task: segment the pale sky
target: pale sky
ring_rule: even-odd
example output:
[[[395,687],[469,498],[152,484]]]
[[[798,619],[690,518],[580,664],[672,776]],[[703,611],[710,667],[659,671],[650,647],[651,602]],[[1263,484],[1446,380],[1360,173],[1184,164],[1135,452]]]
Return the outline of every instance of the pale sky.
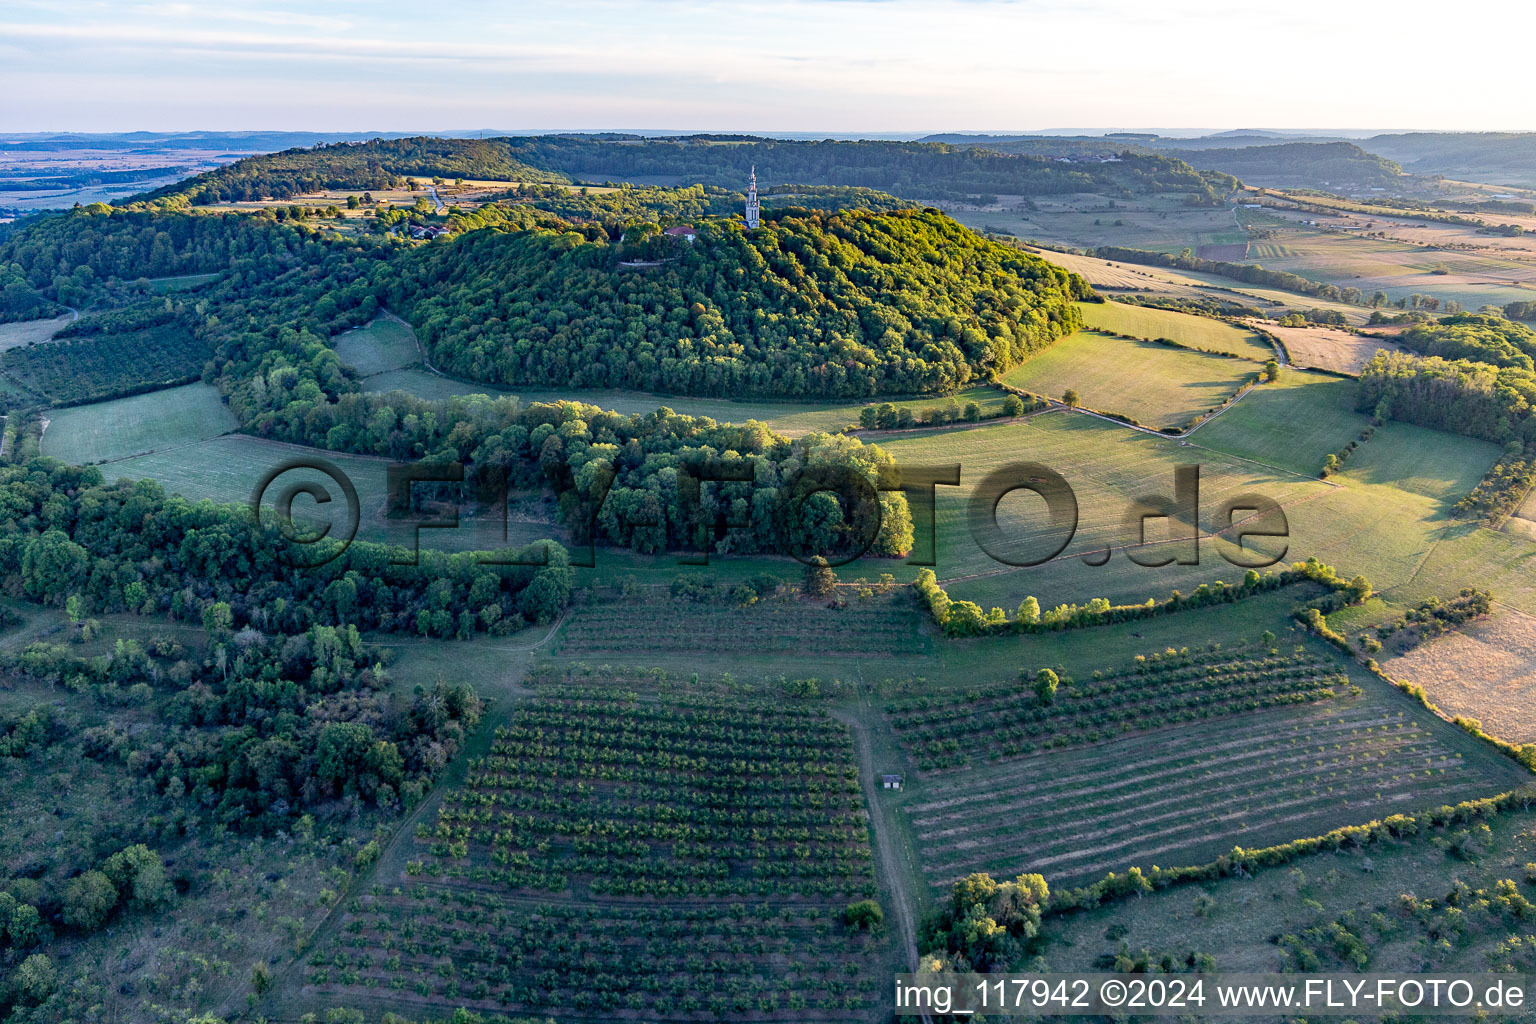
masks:
[[[1380,0],[1296,0],[1280,3],[1096,0],[712,0],[566,0],[560,3],[370,0],[138,3],[95,0],[0,0],[0,131],[285,130],[645,129],[842,132],[1282,128],[1536,130],[1536,93],[1523,52],[1536,36],[1536,4],[1475,0],[1448,5]]]

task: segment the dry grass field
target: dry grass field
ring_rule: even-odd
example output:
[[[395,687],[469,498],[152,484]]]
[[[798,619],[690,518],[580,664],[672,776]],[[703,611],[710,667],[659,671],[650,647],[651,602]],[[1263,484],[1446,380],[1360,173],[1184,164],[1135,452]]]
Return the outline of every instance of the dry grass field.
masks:
[[[1256,241],[1250,254],[1268,268],[1297,274],[1312,280],[1361,289],[1368,297],[1378,289],[1394,300],[1417,293],[1460,302],[1467,309],[1536,298],[1536,236],[1506,238],[1466,226],[1438,224],[1359,213],[1326,214],[1266,207],[1263,211],[1241,210],[1244,225],[1266,237]],[[1507,216],[1495,220],[1510,223]]]
[[[1225,301],[1257,307],[1277,316],[1299,309],[1322,309],[1338,312],[1353,324],[1364,324],[1370,312],[1364,307],[1257,286],[1214,275],[1102,260],[1094,257],[1034,248],[1024,245],[1025,250],[1035,253],[1050,262],[1080,274],[1097,288],[1107,291],[1135,291],[1161,295],[1176,299]]]
[[[1279,337],[1285,345],[1291,362],[1298,367],[1322,369],[1357,375],[1378,349],[1400,351],[1399,347],[1390,342],[1366,337],[1335,328],[1321,327],[1285,327],[1274,324],[1250,321]]]
[[[1478,719],[1489,732],[1514,743],[1536,742],[1536,617],[1502,606],[1494,616],[1464,625],[1458,632],[1436,639],[1384,663],[1383,670],[1395,678],[1419,684],[1445,713]]]
[[[1261,336],[1222,320],[1166,309],[1115,302],[1078,302],[1086,327],[1152,340],[1166,338],[1182,345],[1206,351],[1223,353],[1262,362],[1275,356],[1273,346]]]

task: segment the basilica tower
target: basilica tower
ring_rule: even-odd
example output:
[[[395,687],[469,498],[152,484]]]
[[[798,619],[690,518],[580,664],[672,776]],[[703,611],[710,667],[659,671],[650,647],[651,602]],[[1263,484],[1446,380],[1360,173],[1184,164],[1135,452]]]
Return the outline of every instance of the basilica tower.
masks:
[[[748,229],[756,229],[759,225],[759,211],[760,207],[757,190],[755,164],[752,168],[746,199],[745,210],[745,224]]]

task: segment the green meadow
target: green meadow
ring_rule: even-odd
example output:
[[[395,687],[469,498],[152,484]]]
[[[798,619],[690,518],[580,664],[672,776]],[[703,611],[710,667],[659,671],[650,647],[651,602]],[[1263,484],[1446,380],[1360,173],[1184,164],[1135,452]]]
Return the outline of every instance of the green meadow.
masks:
[[[1263,362],[1275,356],[1273,347],[1255,332],[1214,318],[1145,306],[1110,301],[1101,303],[1083,302],[1078,304],[1087,327],[1153,340],[1166,338],[1190,347],[1234,355]]]

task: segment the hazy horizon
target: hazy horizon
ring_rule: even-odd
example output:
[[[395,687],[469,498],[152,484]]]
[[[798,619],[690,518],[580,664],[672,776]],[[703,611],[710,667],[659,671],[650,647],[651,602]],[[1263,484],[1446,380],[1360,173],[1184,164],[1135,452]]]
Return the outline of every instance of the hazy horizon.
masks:
[[[752,135],[775,139],[910,140],[942,135],[986,137],[1092,138],[1120,134],[1152,134],[1162,138],[1195,139],[1231,134],[1236,138],[1244,134],[1311,138],[1364,139],[1380,135],[1405,134],[1536,134],[1536,128],[1503,128],[1473,129],[1434,127],[1340,128],[1252,128],[1243,126],[1203,128],[1143,127],[1106,127],[1043,129],[978,129],[928,128],[900,131],[745,128],[720,126],[669,128],[606,125],[499,128],[344,127],[318,128],[304,125],[293,127],[264,125],[231,127],[181,126],[151,128],[131,127],[114,130],[61,127],[14,131],[0,126],[0,137],[72,135],[93,136],[122,136],[138,134],[165,136],[204,134],[231,135],[287,134],[337,136],[429,136],[459,138],[482,136],[487,138],[561,134],[632,134],[658,138],[716,134]]]
[[[392,131],[433,124],[521,124],[519,131],[594,130],[617,124],[729,126],[713,130],[848,135],[1078,131],[1082,129],[984,129],[985,124],[1089,125],[1094,133],[1153,125],[1433,125],[1442,130],[1513,130],[1532,116],[1519,62],[1486,60],[1475,78],[1443,77],[1424,89],[1422,26],[1382,0],[1364,0],[1345,12],[1320,0],[1299,0],[1258,33],[1194,0],[1174,0],[1152,7],[1109,0],[1082,4],[1048,0],[794,0],[774,5],[728,2],[576,0],[558,7],[451,0],[425,12],[393,0],[367,5],[345,0],[318,12],[291,1],[115,4],[97,0],[12,0],[0,21],[0,88],[15,99],[0,118],[3,132],[101,132],[131,124],[149,131],[228,130],[229,125],[322,125],[313,131]],[[1520,39],[1536,16],[1485,0],[1460,7],[1458,19],[1499,26],[1501,35]],[[1336,44],[1327,26],[1348,32],[1347,20],[1369,28],[1369,50],[1356,57]]]

